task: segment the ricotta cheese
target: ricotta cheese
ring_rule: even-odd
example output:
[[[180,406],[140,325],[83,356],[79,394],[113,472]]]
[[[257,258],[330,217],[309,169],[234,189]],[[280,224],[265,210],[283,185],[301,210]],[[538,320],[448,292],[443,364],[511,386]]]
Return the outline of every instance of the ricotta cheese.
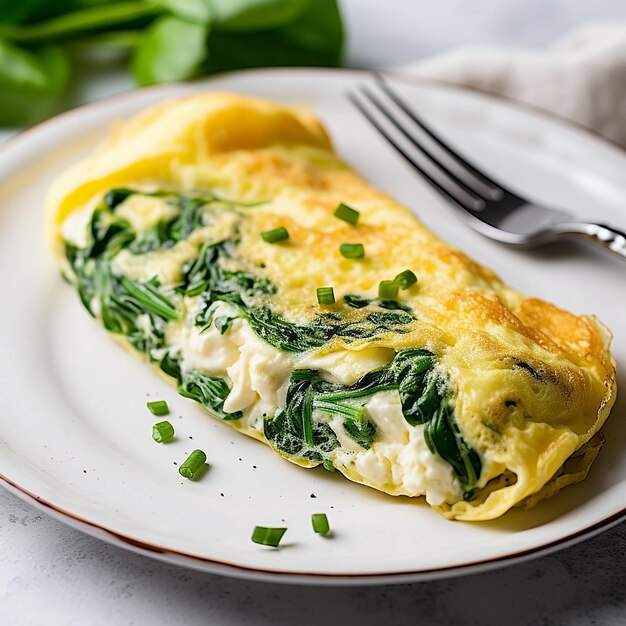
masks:
[[[169,324],[166,339],[181,356],[183,369],[192,369],[211,376],[225,376],[230,380],[231,390],[223,406],[226,412],[242,411],[248,426],[263,434],[263,416],[274,414],[284,404],[291,371],[296,368],[318,369],[325,378],[344,384],[352,384],[361,376],[388,363],[393,357],[393,350],[370,348],[357,352],[342,352],[292,354],[277,350],[257,337],[246,320],[240,317],[238,309],[230,304],[221,302],[214,305],[213,317],[226,316],[235,318],[227,331],[222,336],[213,323],[205,331],[193,324],[198,304],[190,301],[185,321]],[[462,496],[461,489],[450,465],[429,450],[424,439],[423,426],[412,426],[405,421],[397,391],[392,390],[375,393],[364,405],[366,416],[376,425],[377,435],[369,451],[362,448],[345,431],[341,415],[327,419],[341,446],[333,459],[338,467],[350,467],[351,473],[359,474],[364,482],[407,496],[424,495],[431,506],[456,501]],[[316,417],[325,417],[316,412]]]

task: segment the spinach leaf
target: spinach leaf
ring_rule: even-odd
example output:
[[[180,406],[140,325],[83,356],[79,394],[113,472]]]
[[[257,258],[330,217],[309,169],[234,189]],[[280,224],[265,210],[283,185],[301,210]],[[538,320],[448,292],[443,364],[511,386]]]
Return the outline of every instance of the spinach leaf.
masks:
[[[201,374],[196,371],[183,371],[178,384],[178,391],[182,396],[193,399],[200,403],[212,413],[224,420],[229,421],[239,419],[243,416],[241,412],[231,413],[224,412],[223,405],[230,391],[230,389],[224,379],[217,377],[211,377]]]
[[[398,388],[404,416],[408,423],[412,425],[424,424],[442,401],[436,390],[437,382],[436,377],[430,376],[434,363],[434,355],[428,351],[420,349],[410,349],[401,351],[397,354],[391,366]]]
[[[266,418],[264,424],[266,437],[272,446],[286,454],[321,461],[328,459],[328,454],[338,446],[338,441],[333,447],[322,450],[316,447],[313,435],[317,429],[330,426],[315,419],[316,412],[344,416],[343,427],[346,433],[363,448],[369,449],[376,438],[376,426],[364,417],[363,403],[374,394],[386,390],[398,390],[405,419],[412,425],[424,424],[424,437],[429,450],[450,464],[463,490],[465,499],[471,499],[481,471],[480,457],[465,441],[456,422],[451,401],[452,393],[444,376],[436,370],[435,356],[426,349],[407,349],[399,352],[387,366],[367,373],[352,385],[346,386],[325,381],[316,370],[297,370],[292,373],[288,389],[285,408],[273,417]]]
[[[271,66],[338,66],[342,63],[344,35],[340,12],[336,0],[311,0],[307,8],[291,22],[273,29],[244,32],[225,32],[216,25],[209,38],[209,54],[204,64],[205,71],[209,73],[244,68]]]
[[[476,483],[481,473],[481,462],[477,452],[470,448],[460,432],[454,416],[454,412],[449,403],[442,398],[442,402],[437,408],[429,421],[425,423],[424,434],[425,440],[430,451],[438,455],[450,464],[463,489],[464,499],[469,500],[473,499]]]
[[[206,41],[208,33],[207,25],[182,19],[174,16],[164,16],[159,18],[150,25],[142,38],[133,58],[132,67],[133,74],[138,84],[143,86],[163,82],[174,82],[188,79],[196,75],[199,71],[202,61],[206,55]]]
[[[357,294],[346,294],[344,297],[344,301],[347,306],[358,309],[364,308],[371,305],[390,310],[401,310],[412,314],[412,309],[407,305],[394,300],[388,300],[372,299],[366,298]]]
[[[234,316],[222,315],[224,316],[219,316],[214,319],[214,324],[220,335],[224,335],[230,328],[233,321],[238,317]]]
[[[114,271],[110,262],[122,248],[132,246],[136,240],[136,234],[128,222],[115,214],[115,209],[134,192],[126,189],[115,189],[106,194],[101,204],[94,211],[88,227],[88,245],[82,249],[66,242],[66,257],[73,270],[83,304],[94,316],[94,300],[98,299],[97,310],[105,328],[111,332],[125,336],[131,345],[154,362],[159,362],[162,371],[176,379],[179,393],[200,403],[221,419],[232,420],[241,418],[241,411],[233,414],[224,411],[223,404],[231,389],[223,378],[207,376],[196,371],[182,369],[178,358],[169,354],[165,342],[165,327],[167,323],[178,319],[178,312],[174,301],[162,291],[156,278],[146,281],[133,280]],[[190,230],[197,226],[197,209],[204,204],[203,200],[178,197],[179,214],[167,223],[168,238],[173,232],[178,236],[188,236]]]
[[[63,49],[56,46],[47,46],[28,51],[19,48],[8,41],[0,38],[0,125],[13,126],[31,123],[52,112],[67,81],[69,73],[69,62]]]
[[[223,409],[223,404],[230,391],[226,382],[221,378],[208,376],[193,370],[182,371],[180,359],[168,352],[162,358],[159,364],[160,368],[163,372],[177,381],[177,389],[180,395],[194,400],[200,403],[212,414],[226,421],[231,421],[242,418],[242,412],[226,413]]]
[[[213,0],[154,0],[155,4],[166,9],[175,15],[183,19],[203,23],[210,23],[214,12]]]
[[[21,0],[17,2],[14,0],[0,0],[0,23],[23,23],[30,20],[33,16],[38,14],[50,0]]]
[[[369,449],[375,438],[376,434],[376,426],[370,421],[362,422],[349,417],[343,422],[343,427],[347,434],[358,444],[365,449]]]
[[[310,322],[301,324],[289,321],[274,313],[266,306],[252,306],[245,311],[248,320],[253,331],[267,343],[281,350],[289,352],[302,352],[306,350],[323,346],[334,337],[350,340],[373,337],[384,332],[405,332],[405,326],[409,324],[415,319],[411,316],[404,314],[381,314],[373,312],[359,320],[344,322],[332,315],[322,314]]]
[[[211,7],[216,27],[221,31],[236,32],[247,32],[257,30],[265,30],[282,26],[290,23],[300,16],[313,0],[211,0]]]
[[[264,434],[269,443],[276,449],[293,457],[316,461],[322,461],[340,444],[329,425],[322,422],[313,420],[313,399],[314,391],[311,384],[319,378],[318,372],[311,370],[296,370],[292,374],[287,393],[285,408],[272,417],[267,417],[264,421]]]
[[[145,18],[158,14],[160,10],[149,2],[140,0],[122,2],[111,2],[101,3],[60,14],[44,21],[32,24],[16,25],[0,25],[0,37],[5,37],[13,41],[29,44],[43,42],[63,42],[75,37],[97,32],[101,32],[107,29],[123,26],[135,25]]]
[[[121,203],[121,194],[109,194],[93,214],[88,227],[89,244],[82,249],[66,242],[66,257],[74,273],[81,301],[91,314],[95,315],[94,304],[97,299],[97,310],[105,328],[111,332],[124,335],[137,350],[148,355],[151,360],[158,360],[165,345],[164,330],[166,322],[178,319],[176,307],[170,298],[162,293],[156,280],[144,281],[135,281],[115,273],[110,263],[121,249],[131,244],[136,236],[128,221],[114,215],[109,207]]]

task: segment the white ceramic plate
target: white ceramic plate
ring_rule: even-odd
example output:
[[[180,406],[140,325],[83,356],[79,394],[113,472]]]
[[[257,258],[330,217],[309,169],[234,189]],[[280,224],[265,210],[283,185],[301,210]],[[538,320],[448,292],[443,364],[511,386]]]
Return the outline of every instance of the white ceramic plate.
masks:
[[[618,522],[626,512],[626,430],[623,401],[618,403],[604,431],[608,440],[588,479],[529,512],[513,511],[495,522],[471,524],[445,521],[419,500],[389,497],[321,470],[303,470],[281,459],[266,447],[207,416],[196,404],[181,398],[149,368],[123,351],[87,316],[73,290],[62,282],[44,243],[42,203],[50,181],[64,168],[93,149],[112,123],[166,98],[203,90],[229,89],[291,102],[309,103],[326,123],[342,157],[373,182],[411,207],[430,228],[486,265],[497,269],[505,280],[523,292],[548,299],[577,312],[594,312],[615,332],[615,359],[626,362],[625,263],[591,248],[564,246],[528,253],[502,247],[475,234],[372,132],[344,97],[346,90],[367,75],[352,71],[280,70],[236,73],[193,84],[139,90],[67,113],[28,131],[5,145],[0,154],[0,282],[4,301],[0,309],[1,393],[0,428],[0,474],[9,488],[67,522],[101,538],[162,559],[217,573],[290,582],[327,583],[384,583],[432,578],[494,567],[564,546]],[[481,95],[440,85],[398,79],[398,88],[439,129],[509,183],[538,199],[568,207],[579,215],[626,226],[626,154],[564,122]],[[169,445],[156,445],[151,438],[152,420],[144,405],[149,398],[166,398],[179,438]],[[182,480],[175,466],[196,446],[206,451],[211,468],[197,483]],[[252,544],[249,534],[256,525],[287,525],[283,546],[277,550]],[[310,527],[310,514],[326,511],[335,534],[331,539],[315,536]]]

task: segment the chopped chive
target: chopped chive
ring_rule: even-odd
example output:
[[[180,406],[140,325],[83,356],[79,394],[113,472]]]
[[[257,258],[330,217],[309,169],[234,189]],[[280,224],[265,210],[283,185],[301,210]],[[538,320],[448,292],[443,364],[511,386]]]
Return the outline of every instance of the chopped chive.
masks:
[[[251,537],[252,541],[258,544],[275,547],[278,547],[281,540],[287,529],[283,527],[284,528],[274,527],[276,528],[255,526]]]
[[[343,203],[340,203],[334,213],[334,216],[352,225],[356,225],[358,221],[360,213],[354,209]]]
[[[321,287],[317,289],[317,300],[320,305],[330,305],[335,303],[335,299],[333,287]]]
[[[394,281],[388,280],[384,280],[380,282],[378,290],[378,295],[379,299],[384,300],[393,300],[397,297],[398,293],[399,285]]]
[[[325,536],[330,533],[330,528],[328,520],[326,514],[322,513],[318,513],[316,514],[312,514],[311,519],[313,529],[315,533]]]
[[[339,248],[341,255],[346,258],[351,259],[363,258],[365,254],[364,246],[360,243],[342,243]]]
[[[289,239],[289,234],[286,228],[281,226],[271,230],[262,232],[261,236],[264,241],[271,244],[279,242],[285,240]]]
[[[162,400],[147,402],[147,407],[152,414],[157,416],[161,416],[169,414],[169,408],[167,402]]]
[[[152,432],[152,438],[158,443],[165,443],[171,440],[174,436],[174,429],[171,423],[167,421],[162,421],[154,424]]]
[[[324,469],[331,472],[337,471],[333,463],[330,459],[324,459],[323,464]]]
[[[394,280],[402,290],[407,289],[413,285],[417,282],[417,277],[412,271],[407,269],[397,275]]]
[[[184,477],[193,481],[195,478],[203,468],[206,462],[207,457],[203,451],[195,449],[181,465],[179,468],[179,473]]]

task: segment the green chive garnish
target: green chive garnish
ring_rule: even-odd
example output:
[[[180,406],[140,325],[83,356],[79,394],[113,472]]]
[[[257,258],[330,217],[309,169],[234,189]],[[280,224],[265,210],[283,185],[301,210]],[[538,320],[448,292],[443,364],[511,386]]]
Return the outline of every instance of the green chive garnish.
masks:
[[[330,305],[335,303],[335,299],[333,287],[321,287],[317,289],[317,297],[319,305]]]
[[[394,280],[402,290],[407,289],[413,285],[417,282],[417,277],[412,271],[407,269],[397,275]]]
[[[394,281],[388,280],[384,280],[380,282],[378,290],[378,295],[379,299],[384,300],[393,300],[398,296],[399,285]]]
[[[174,429],[171,423],[167,421],[162,421],[154,424],[152,434],[152,438],[158,443],[165,443],[171,440],[174,436]]]
[[[261,236],[264,241],[271,244],[279,242],[285,240],[289,239],[289,233],[285,227],[278,227],[268,231],[261,232]]]
[[[184,477],[193,481],[195,478],[203,468],[206,462],[207,457],[203,451],[196,449],[189,456],[181,465],[179,468],[179,473]]]
[[[344,243],[340,245],[339,249],[342,256],[349,259],[356,259],[364,257],[365,252],[363,244],[359,243]]]
[[[169,414],[169,408],[167,402],[163,400],[159,400],[157,401],[147,402],[147,407],[151,413],[157,416],[161,416]]]
[[[276,528],[256,526],[251,537],[252,541],[258,544],[275,547],[278,547],[281,540],[287,529],[288,528]]]
[[[336,470],[333,463],[330,459],[324,459],[323,464],[324,469],[331,472],[337,471]]]
[[[359,218],[359,212],[345,204],[341,203],[334,212],[334,216],[353,225],[356,225]]]
[[[326,514],[322,513],[314,514],[311,517],[312,526],[315,533],[320,534],[325,536],[330,533],[330,528],[328,520]]]

